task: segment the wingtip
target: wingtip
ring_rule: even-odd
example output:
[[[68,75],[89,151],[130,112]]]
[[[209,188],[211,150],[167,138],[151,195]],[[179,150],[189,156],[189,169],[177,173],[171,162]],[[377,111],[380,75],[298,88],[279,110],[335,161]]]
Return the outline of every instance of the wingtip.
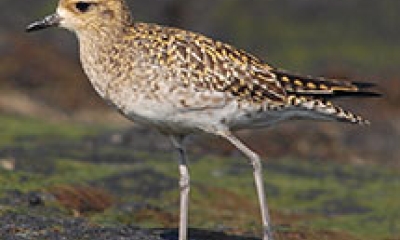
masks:
[[[356,86],[358,89],[357,95],[361,97],[376,97],[378,98],[383,96],[383,94],[377,91],[371,90],[373,91],[365,91],[365,89],[368,89],[377,87],[377,84],[368,82],[352,82],[352,84]]]
[[[356,86],[360,89],[364,89],[376,87],[377,85],[377,84],[369,82],[360,82],[356,81],[351,83]]]
[[[341,97],[351,97],[370,98],[379,98],[383,96],[383,94],[378,92],[370,91],[364,91],[360,90],[356,91],[345,91],[339,90],[333,92],[332,96],[327,96],[330,97],[334,98]]]

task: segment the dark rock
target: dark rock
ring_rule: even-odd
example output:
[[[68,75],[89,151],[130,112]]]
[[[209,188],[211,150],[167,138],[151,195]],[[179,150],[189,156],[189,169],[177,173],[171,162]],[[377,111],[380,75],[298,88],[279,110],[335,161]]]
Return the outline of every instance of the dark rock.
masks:
[[[132,226],[123,226],[107,227],[94,225],[80,218],[58,218],[17,214],[18,213],[9,212],[0,216],[0,235],[2,240],[36,240],[40,239],[53,240],[57,240],[61,239],[66,240],[119,240],[174,240],[178,239],[178,234],[176,229],[145,229]],[[189,229],[190,239],[203,240],[255,240],[255,238],[234,236],[227,235],[221,232],[217,232],[195,229]]]

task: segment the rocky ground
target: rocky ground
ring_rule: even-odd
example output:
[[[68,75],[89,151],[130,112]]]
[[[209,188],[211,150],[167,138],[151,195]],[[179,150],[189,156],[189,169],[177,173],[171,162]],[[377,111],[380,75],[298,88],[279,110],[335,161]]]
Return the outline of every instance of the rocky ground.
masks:
[[[141,128],[123,129],[111,129],[104,126],[67,123],[50,123],[32,119],[2,115],[0,119],[2,136],[0,142],[0,239],[72,239],[177,239],[178,204],[177,167],[172,157],[169,141],[155,132]],[[400,179],[398,170],[371,164],[336,163],[331,161],[309,161],[302,159],[282,158],[265,161],[265,176],[268,199],[271,207],[276,239],[338,240],[369,239],[400,239],[400,198],[399,187]],[[257,239],[261,232],[251,169],[237,151],[210,137],[203,136],[189,141],[192,184],[190,214],[190,239]]]

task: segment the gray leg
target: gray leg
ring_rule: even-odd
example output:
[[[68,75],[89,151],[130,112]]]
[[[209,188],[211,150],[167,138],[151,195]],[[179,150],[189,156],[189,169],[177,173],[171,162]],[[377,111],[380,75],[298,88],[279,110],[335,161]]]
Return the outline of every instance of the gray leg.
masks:
[[[233,135],[228,131],[223,132],[218,134],[223,137],[229,141],[238,149],[245,155],[249,158],[250,162],[253,167],[254,172],[253,172],[260,206],[263,226],[263,240],[273,240],[272,232],[271,229],[271,225],[269,217],[268,208],[265,197],[263,178],[261,161],[258,155],[251,150],[241,142],[238,138]]]
[[[171,136],[171,140],[174,146],[177,150],[179,154],[179,163],[180,179],[179,183],[180,189],[180,213],[179,236],[179,240],[187,240],[188,226],[188,209],[189,201],[190,181],[190,177],[187,163],[186,152],[184,147],[182,143],[184,137]]]

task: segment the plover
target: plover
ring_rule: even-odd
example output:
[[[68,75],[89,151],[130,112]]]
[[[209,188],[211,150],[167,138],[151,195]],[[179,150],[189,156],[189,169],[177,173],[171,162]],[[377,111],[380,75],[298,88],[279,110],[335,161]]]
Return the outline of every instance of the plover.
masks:
[[[258,155],[241,142],[232,132],[242,129],[258,128],[271,126],[285,120],[302,119],[327,120],[363,124],[368,123],[363,118],[330,103],[328,99],[344,96],[377,96],[378,94],[366,90],[370,84],[296,75],[271,66],[251,54],[232,46],[190,31],[153,24],[134,22],[125,0],[60,0],[55,14],[49,16],[28,26],[26,31],[34,31],[53,26],[63,27],[74,32],[79,40],[81,62],[85,72],[96,91],[102,98],[131,120],[157,129],[171,138],[173,144],[179,153],[180,189],[180,209],[179,240],[187,240],[189,191],[190,181],[187,161],[183,141],[186,136],[195,133],[206,133],[225,138],[246,156],[253,168],[255,183],[260,207],[263,230],[263,240],[273,239],[267,204],[265,199],[261,161]]]

